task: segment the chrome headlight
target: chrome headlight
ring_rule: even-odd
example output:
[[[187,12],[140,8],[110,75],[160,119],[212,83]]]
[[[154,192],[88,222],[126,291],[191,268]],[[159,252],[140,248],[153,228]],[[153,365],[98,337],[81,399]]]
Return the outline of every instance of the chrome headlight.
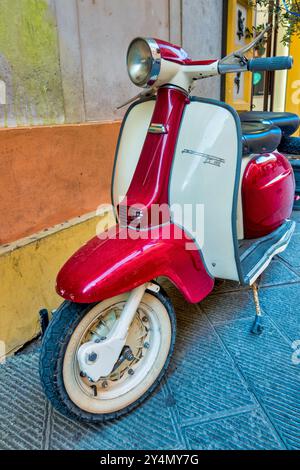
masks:
[[[159,76],[161,64],[161,57],[158,45],[154,39],[136,38],[130,43],[127,54],[127,66],[129,77],[134,84],[140,87],[149,87],[153,85]]]

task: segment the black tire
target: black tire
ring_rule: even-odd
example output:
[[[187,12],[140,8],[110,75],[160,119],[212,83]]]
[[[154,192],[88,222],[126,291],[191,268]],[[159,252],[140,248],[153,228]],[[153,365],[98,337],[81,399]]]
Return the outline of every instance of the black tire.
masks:
[[[300,137],[283,137],[281,143],[279,147],[279,151],[287,154],[294,155],[300,155]]]
[[[43,338],[41,349],[39,367],[41,383],[47,397],[57,411],[69,418],[86,422],[99,423],[118,418],[128,413],[149,397],[161,381],[167,370],[174,348],[176,333],[176,318],[173,306],[165,291],[160,286],[160,291],[156,293],[147,290],[147,292],[157,298],[163,305],[167,311],[170,319],[171,327],[171,342],[168,356],[163,368],[155,381],[147,391],[137,400],[125,408],[113,413],[103,414],[94,414],[81,409],[70,399],[65,388],[63,378],[63,363],[66,350],[71,337],[75,329],[83,318],[96,304],[78,304],[67,301],[63,302],[56,312],[51,320]]]

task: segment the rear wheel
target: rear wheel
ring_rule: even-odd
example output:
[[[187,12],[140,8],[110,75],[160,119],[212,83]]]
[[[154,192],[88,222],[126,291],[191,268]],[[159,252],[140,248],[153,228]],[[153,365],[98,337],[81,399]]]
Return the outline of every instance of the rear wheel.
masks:
[[[281,143],[279,147],[279,151],[287,154],[296,155],[300,155],[300,137],[283,137],[281,141]]]
[[[146,291],[129,330],[125,348],[127,356],[121,355],[112,373],[106,377],[101,377],[99,381],[94,383],[82,374],[78,367],[77,353],[80,346],[88,341],[100,339],[107,336],[119,317],[128,297],[128,293],[91,305],[64,302],[56,312],[47,329],[43,340],[40,361],[40,376],[46,395],[57,410],[69,417],[92,422],[100,422],[118,417],[130,411],[148,397],[161,380],[167,368],[174,347],[176,327],[175,316],[172,304],[162,289],[157,293]]]

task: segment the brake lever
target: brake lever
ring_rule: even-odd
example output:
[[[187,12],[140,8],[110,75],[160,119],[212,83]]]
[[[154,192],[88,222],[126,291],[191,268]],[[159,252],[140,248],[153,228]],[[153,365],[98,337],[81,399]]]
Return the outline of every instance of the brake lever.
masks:
[[[234,57],[240,60],[240,63],[242,66],[246,66],[248,62],[248,60],[246,56],[236,53],[235,52]]]
[[[255,38],[254,38],[252,42],[246,45],[240,49],[231,53],[223,58],[222,58],[220,62],[221,64],[228,63],[231,58],[240,58],[245,56],[245,54],[255,47],[263,39],[264,35],[272,29],[272,25],[268,24],[264,30]],[[242,65],[245,65],[244,61]]]

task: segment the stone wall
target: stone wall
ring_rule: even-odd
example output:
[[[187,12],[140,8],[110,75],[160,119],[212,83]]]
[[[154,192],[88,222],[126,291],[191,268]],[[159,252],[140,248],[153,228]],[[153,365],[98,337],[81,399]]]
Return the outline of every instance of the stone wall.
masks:
[[[117,111],[115,107],[138,92],[137,88],[129,82],[125,60],[127,47],[132,38],[139,35],[157,37],[179,43],[195,58],[217,58],[221,55],[222,0],[146,0],[0,0],[0,78],[1,83],[0,110],[0,127],[11,127],[23,125],[73,123],[92,121],[119,120],[125,111]],[[212,79],[197,85],[197,92],[205,96],[219,97],[220,89],[219,79]],[[6,95],[3,101],[3,88]]]

